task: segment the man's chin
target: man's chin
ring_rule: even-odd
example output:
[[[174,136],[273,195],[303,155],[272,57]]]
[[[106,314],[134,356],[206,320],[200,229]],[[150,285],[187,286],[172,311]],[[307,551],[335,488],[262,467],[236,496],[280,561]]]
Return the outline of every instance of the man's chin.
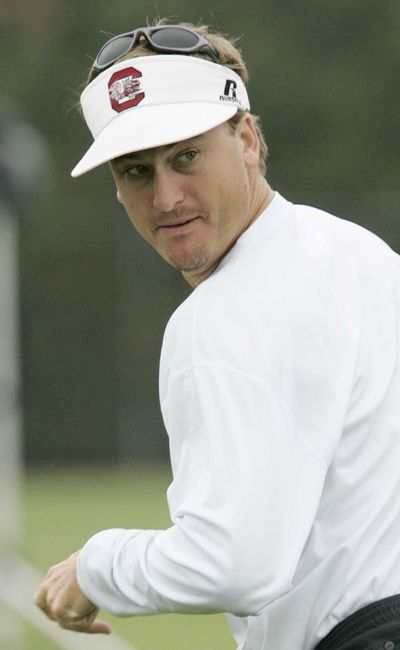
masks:
[[[180,271],[181,273],[186,274],[200,273],[206,271],[209,265],[209,260],[207,256],[203,254],[198,254],[198,255],[185,258],[173,259],[175,258],[167,258],[167,262],[174,268]]]

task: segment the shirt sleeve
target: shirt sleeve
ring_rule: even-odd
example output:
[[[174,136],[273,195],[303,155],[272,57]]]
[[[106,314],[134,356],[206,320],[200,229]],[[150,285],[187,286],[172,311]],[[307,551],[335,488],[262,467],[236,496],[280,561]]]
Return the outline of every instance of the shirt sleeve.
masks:
[[[255,615],[268,604],[288,591],[317,510],[326,471],[326,463],[302,438],[291,413],[269,384],[236,370],[215,365],[198,365],[170,377],[164,406],[164,414],[170,441],[174,480],[168,492],[172,526],[165,530],[105,530],[92,537],[80,551],[78,563],[78,581],[83,591],[93,603],[117,615],[138,615],[169,612],[194,613],[228,612],[239,615]]]

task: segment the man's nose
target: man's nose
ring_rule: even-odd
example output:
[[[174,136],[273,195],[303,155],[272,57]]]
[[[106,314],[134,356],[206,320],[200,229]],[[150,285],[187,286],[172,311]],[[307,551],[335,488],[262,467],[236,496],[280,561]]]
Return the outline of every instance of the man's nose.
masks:
[[[155,172],[153,179],[153,206],[162,213],[171,212],[176,206],[176,205],[182,202],[184,198],[183,184],[181,176],[172,170],[164,170]]]

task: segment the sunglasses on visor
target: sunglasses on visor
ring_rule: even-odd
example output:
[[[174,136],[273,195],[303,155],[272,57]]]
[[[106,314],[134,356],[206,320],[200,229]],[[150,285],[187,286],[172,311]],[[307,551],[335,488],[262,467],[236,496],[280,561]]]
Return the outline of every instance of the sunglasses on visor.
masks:
[[[215,63],[221,63],[218,54],[204,37],[189,29],[178,25],[168,25],[156,27],[142,27],[126,33],[121,34],[112,38],[103,45],[98,54],[92,66],[93,76],[113,65],[119,59],[137,47],[142,36],[145,38],[152,49],[157,52],[166,54],[170,53],[191,55],[202,52],[208,54],[212,58]]]

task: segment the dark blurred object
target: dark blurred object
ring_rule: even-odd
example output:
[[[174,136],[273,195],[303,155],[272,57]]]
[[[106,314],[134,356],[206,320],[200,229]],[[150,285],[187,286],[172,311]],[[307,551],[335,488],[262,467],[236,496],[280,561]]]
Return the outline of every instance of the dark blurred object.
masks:
[[[44,140],[35,128],[25,121],[18,106],[6,98],[0,96],[0,203],[9,210],[19,212],[27,203],[30,197],[38,186],[39,182],[43,181],[43,176],[48,166],[48,153]]]

